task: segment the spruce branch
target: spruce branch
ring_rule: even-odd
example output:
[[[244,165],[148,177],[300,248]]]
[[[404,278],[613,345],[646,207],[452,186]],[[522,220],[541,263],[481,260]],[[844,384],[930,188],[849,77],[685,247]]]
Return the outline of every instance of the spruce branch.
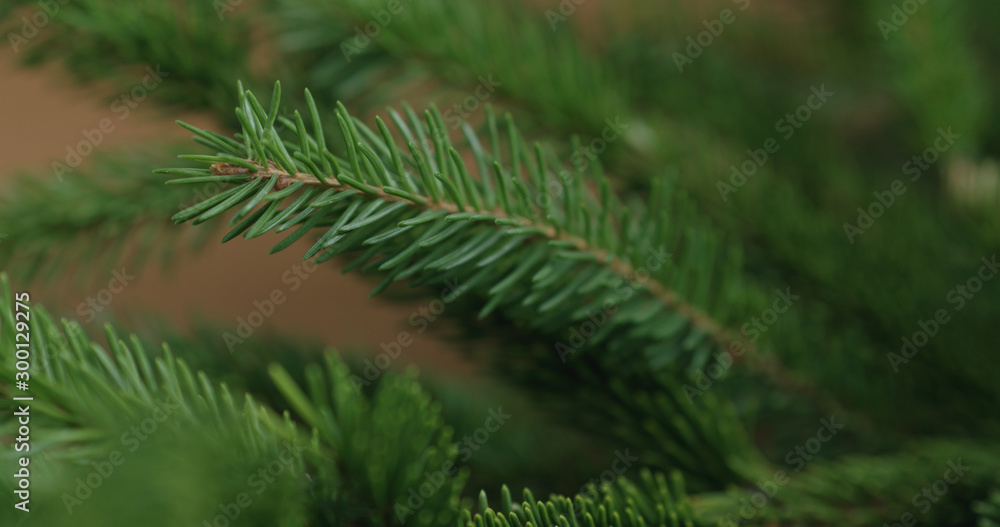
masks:
[[[613,273],[629,283],[636,283],[637,268],[630,262],[623,259],[607,248],[593,245],[582,237],[570,234],[547,222],[515,216],[498,207],[491,210],[467,210],[464,205],[453,202],[436,200],[433,196],[412,194],[390,187],[359,187],[356,180],[349,184],[337,180],[336,176],[320,179],[316,176],[300,172],[290,173],[280,167],[271,160],[266,167],[256,163],[251,159],[246,159],[254,168],[226,162],[213,163],[209,171],[215,175],[247,175],[250,179],[275,180],[274,189],[279,191],[296,182],[302,183],[296,189],[307,186],[355,193],[360,198],[391,203],[405,203],[420,211],[440,211],[448,214],[473,213],[477,215],[476,219],[489,223],[490,219],[498,228],[509,227],[532,233],[562,247],[575,249],[581,253],[581,258],[604,263]],[[710,335],[723,347],[736,340],[746,341],[742,337],[738,337],[696,307],[680,299],[678,294],[657,281],[651,281],[642,285],[665,305],[691,320],[694,327]],[[773,371],[776,367],[773,363],[768,365]],[[746,344],[752,350],[753,344]]]
[[[697,525],[720,525],[715,522],[699,521],[685,490],[684,480],[679,472],[671,472],[669,476],[643,469],[636,478],[620,475],[610,482],[602,482],[600,486],[591,484],[575,496],[552,495],[546,500],[536,499],[531,489],[524,489],[521,502],[515,502],[507,485],[501,488],[500,505],[496,508],[491,507],[485,490],[479,493],[478,511],[473,515],[471,510],[464,510],[460,525],[471,527],[508,527],[524,525],[584,525],[598,527],[620,526],[625,527],[657,526],[690,527]]]
[[[36,499],[68,506],[33,509],[41,525],[96,526],[113,517],[143,525],[192,525],[217,516],[220,504],[232,503],[233,497],[256,489],[251,476],[279,460],[284,469],[267,480],[266,493],[253,493],[254,517],[269,519],[275,525],[303,525],[308,520],[323,524],[410,525],[441,525],[455,521],[464,472],[445,482],[419,512],[397,521],[396,505],[407,499],[409,490],[423,484],[424,471],[455,460],[457,451],[437,406],[416,382],[414,373],[387,376],[370,396],[355,389],[345,365],[334,355],[327,356],[324,368],[314,365],[305,368],[306,395],[283,366],[269,367],[273,384],[293,411],[279,412],[190,367],[166,346],[156,356],[134,335],[124,338],[109,324],[105,329],[106,345],[91,339],[75,321],[56,322],[41,305],[28,304],[30,344],[31,465]],[[0,273],[0,345],[14,350],[15,334],[14,296],[6,275]],[[24,423],[12,412],[0,413],[0,437],[13,438]],[[0,376],[15,379],[18,359],[11,353],[0,356]],[[82,496],[77,488],[80,480],[94,481],[93,467],[102,466],[102,482]],[[3,472],[0,488],[9,494],[19,486],[13,470]],[[11,467],[21,455],[10,448],[0,454],[0,464]],[[191,489],[197,489],[198,499],[191,498]],[[13,386],[2,391],[9,398]]]
[[[752,486],[731,489],[724,493],[705,493],[692,498],[692,506],[703,521],[757,525],[833,525],[860,526],[909,522],[907,518],[920,517],[920,521],[932,525],[971,525],[983,512],[977,504],[989,499],[991,491],[996,488],[997,474],[1000,469],[1000,451],[994,446],[956,438],[924,439],[901,445],[897,451],[880,455],[853,455],[835,459],[811,459],[802,471],[785,470],[765,475]],[[753,495],[768,493],[766,505],[752,504]],[[929,489],[943,484],[947,478],[946,493],[939,495]]]
[[[11,0],[16,6],[30,6],[45,17],[45,24],[35,29],[30,38],[13,46],[24,64],[32,64],[59,61],[77,78],[87,81],[110,79],[118,89],[131,90],[143,77],[135,77],[135,71],[147,67],[161,69],[165,77],[163,84],[156,89],[155,97],[162,102],[214,110],[221,117],[232,118],[227,111],[235,101],[230,86],[233,78],[251,79],[250,58],[255,40],[246,16],[227,16],[224,24],[218,21],[225,14],[217,9],[222,3],[188,0],[160,3],[123,3],[110,0],[76,0],[46,7],[28,0]],[[0,27],[6,35],[21,35],[23,22],[0,12]]]
[[[170,262],[176,248],[184,240],[195,250],[202,247],[215,229],[177,231],[168,218],[182,205],[223,190],[229,185],[203,185],[199,187],[163,187],[150,169],[177,153],[175,147],[166,147],[163,152],[146,149],[95,153],[88,166],[76,169],[62,181],[52,178],[50,173],[25,174],[14,181],[0,198],[0,227],[5,236],[0,241],[0,267],[19,280],[50,278],[74,265],[78,278],[94,271],[117,267],[127,260],[130,271],[139,268],[148,261],[159,259],[164,265]]]
[[[267,6],[285,36],[279,42],[287,57],[307,73],[314,91],[330,86],[353,89],[345,95],[373,89],[387,99],[385,92],[399,87],[398,77],[408,80],[420,74],[445,81],[463,90],[488,77],[498,81],[497,91],[516,106],[523,108],[557,133],[583,132],[598,137],[608,118],[632,115],[626,99],[627,91],[608,63],[583,45],[568,26],[556,31],[543,14],[523,2],[473,3],[407,2],[397,11],[375,10],[367,0],[344,0],[324,3],[311,0],[271,0]],[[357,27],[375,35],[361,35]],[[344,90],[323,90],[329,94]],[[377,32],[366,28],[378,26]]]
[[[647,374],[623,375],[594,363],[585,365],[576,360],[570,372],[557,371],[552,363],[547,364],[536,359],[531,366],[540,363],[540,367],[512,367],[497,361],[496,368],[515,380],[521,386],[544,394],[543,405],[555,409],[552,413],[591,434],[606,438],[615,444],[629,445],[645,466],[658,470],[681,470],[692,488],[698,490],[721,489],[731,485],[750,482],[768,472],[770,465],[753,443],[733,405],[709,390],[693,398],[682,389],[674,376],[663,374]],[[524,353],[513,353],[511,358],[522,357]],[[575,411],[582,406],[587,412]]]
[[[113,327],[106,325],[104,345],[92,340],[77,322],[56,322],[41,305],[30,303],[20,311],[29,315],[28,330],[17,333],[30,336],[30,347],[16,359],[12,352],[0,356],[0,374],[7,380],[26,370],[15,362],[20,359],[30,364],[29,376],[22,386],[28,393],[4,389],[4,396],[29,395],[32,401],[20,404],[30,412],[30,447],[33,500],[62,506],[32,507],[32,520],[41,525],[105,526],[109,515],[147,525],[191,524],[213,515],[208,512],[246,488],[246,477],[281,455],[288,461],[284,471],[270,486],[271,493],[259,500],[257,512],[266,517],[302,519],[304,495],[300,480],[304,473],[303,450],[310,449],[306,438],[288,416],[281,415],[191,369],[166,347],[158,357],[148,351],[136,337],[121,337]],[[6,349],[15,349],[15,322],[14,296],[5,273],[0,278],[0,344]],[[11,411],[0,414],[0,437],[13,441],[24,421]],[[210,467],[245,476],[220,478],[205,486]],[[19,487],[11,469],[0,480],[5,494]],[[22,454],[5,448],[0,462],[10,468]],[[202,488],[201,498],[192,501],[189,496],[191,487]],[[123,496],[137,494],[147,499],[123,500]],[[190,506],[178,509],[177,502],[185,502]],[[81,490],[79,481],[90,482]]]
[[[725,316],[738,312],[750,295],[739,280],[739,252],[723,246],[686,206],[683,195],[661,187],[652,194],[650,205],[636,199],[624,202],[611,192],[609,182],[598,170],[588,177],[579,166],[567,170],[541,144],[527,146],[508,116],[504,138],[492,125],[488,145],[507,145],[502,151],[483,147],[475,136],[467,136],[469,164],[449,140],[440,113],[431,108],[422,123],[411,109],[390,113],[398,134],[394,138],[381,118],[375,133],[338,105],[336,116],[344,138],[343,157],[333,154],[323,139],[319,111],[307,91],[313,134],[308,133],[297,111],[294,120],[279,118],[280,84],[266,112],[251,92],[242,91],[237,115],[244,128],[237,141],[185,125],[219,152],[212,156],[185,156],[211,165],[207,170],[165,169],[157,172],[184,176],[170,184],[216,180],[239,183],[230,190],[174,215],[176,221],[202,222],[235,208],[225,242],[239,235],[249,238],[298,227],[271,251],[281,251],[316,228],[322,234],[304,255],[319,262],[350,252],[361,255],[347,267],[382,271],[385,276],[376,293],[394,281],[411,278],[414,285],[442,283],[452,277],[460,282],[456,297],[472,291],[483,303],[480,318],[496,310],[559,340],[598,309],[614,314],[583,347],[604,347],[620,355],[615,362],[631,357],[658,370],[674,363],[702,366],[713,352],[737,341],[710,312]],[[282,122],[294,137],[282,140],[273,126]],[[407,138],[408,154],[396,146],[398,135]],[[575,350],[557,349],[564,360]]]

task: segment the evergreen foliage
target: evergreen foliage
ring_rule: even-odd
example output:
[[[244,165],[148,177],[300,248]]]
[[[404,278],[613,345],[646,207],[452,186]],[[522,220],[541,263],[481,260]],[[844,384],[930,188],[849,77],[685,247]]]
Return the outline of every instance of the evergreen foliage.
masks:
[[[19,0],[0,5],[0,26],[26,65],[58,61],[83,82],[108,81],[113,92],[131,89],[147,66],[169,73],[151,100],[209,114],[220,127],[209,131],[183,122],[199,149],[164,144],[100,153],[70,172],[26,174],[0,194],[0,396],[13,397],[15,329],[31,329],[32,513],[14,510],[18,451],[6,447],[0,456],[1,525],[382,525],[554,526],[875,525],[1000,525],[999,386],[993,326],[1000,313],[996,284],[982,277],[1000,245],[997,102],[1000,50],[995,2],[925,3],[904,18],[883,2],[772,7],[736,0],[706,6],[631,0],[614,4],[334,0],[122,2],[87,0],[62,3],[26,38],[37,3]],[[95,335],[31,302],[29,324],[15,320],[15,292],[128,260],[130,269],[203,246],[216,235],[222,242],[275,236],[272,253],[289,250],[327,269],[357,271],[373,280],[372,297],[409,289],[453,301],[467,354],[493,377],[488,387],[394,370],[369,381],[360,363],[299,335],[256,334],[232,355],[209,320],[188,333],[135,314]],[[516,418],[470,450],[486,415],[503,420],[498,399]],[[914,178],[906,162],[942,137],[950,141]],[[15,408],[0,413],[0,443],[13,446],[20,424]],[[723,30],[695,55],[687,50],[717,17]],[[884,192],[901,179],[906,189],[887,204]],[[805,106],[810,115],[791,126],[789,116]],[[727,7],[737,21],[722,24]]]

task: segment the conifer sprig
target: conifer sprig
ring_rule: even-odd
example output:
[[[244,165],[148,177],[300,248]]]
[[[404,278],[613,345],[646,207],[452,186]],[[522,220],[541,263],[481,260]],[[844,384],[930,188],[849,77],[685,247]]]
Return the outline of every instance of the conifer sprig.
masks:
[[[166,169],[157,172],[185,176],[168,183],[187,183],[217,180],[240,184],[173,216],[175,221],[200,223],[235,208],[224,242],[240,235],[249,238],[296,228],[271,251],[281,251],[314,230],[320,236],[304,254],[320,262],[348,252],[357,256],[346,268],[380,271],[384,276],[373,295],[397,280],[411,279],[411,285],[440,284],[451,277],[461,284],[454,296],[472,292],[482,303],[480,318],[496,311],[547,335],[563,359],[584,348],[604,348],[615,354],[614,363],[633,357],[656,369],[680,363],[700,368],[714,351],[737,341],[720,323],[738,313],[749,297],[740,280],[738,251],[724,247],[696,218],[682,195],[660,184],[647,203],[637,199],[625,203],[612,192],[610,183],[595,164],[587,174],[580,165],[567,168],[542,144],[527,145],[508,115],[501,134],[497,118],[488,110],[489,147],[484,147],[466,123],[465,155],[450,142],[441,114],[432,107],[421,121],[410,107],[389,113],[398,133],[394,136],[379,117],[376,133],[338,105],[335,115],[345,141],[335,155],[324,140],[320,111],[307,91],[312,134],[297,111],[292,120],[278,116],[280,85],[276,86],[267,111],[250,92],[241,91],[241,107],[235,110],[244,130],[234,140],[186,125],[202,143],[215,147],[216,155],[183,156],[210,164],[206,170]],[[563,343],[586,327],[586,343]],[[281,139],[273,124],[281,122],[293,138]],[[400,137],[406,142],[406,153],[396,145]]]
[[[28,352],[0,355],[0,374],[7,380],[24,371],[17,363],[30,358],[30,413],[32,499],[65,507],[33,507],[39,525],[107,526],[107,518],[144,518],[144,525],[192,525],[213,517],[240,492],[253,495],[253,516],[274,525],[306,525],[306,521],[374,525],[438,525],[454,523],[467,470],[447,479],[419,511],[396,522],[395,505],[406,501],[409,490],[423,484],[424,472],[455,461],[457,452],[437,405],[415,380],[415,372],[388,375],[370,395],[356,390],[344,363],[336,355],[327,355],[324,366],[310,365],[305,369],[305,393],[281,365],[270,366],[271,380],[291,410],[280,412],[192,368],[165,345],[159,354],[146,348],[135,334],[124,338],[110,325],[105,327],[106,344],[91,339],[77,321],[56,322],[41,305],[28,304],[29,330],[17,331],[31,336]],[[15,302],[6,274],[0,274],[0,346],[15,350]],[[14,438],[25,423],[10,411],[0,414],[0,437]],[[12,448],[0,452],[0,464],[10,467],[23,455]],[[17,486],[16,477],[0,477],[0,490],[10,494]],[[132,491],[147,498],[121,503],[121,494]],[[251,478],[264,466],[270,475],[257,481]],[[225,473],[208,484],[202,478]],[[198,499],[190,498],[191,489],[198,489]],[[0,391],[10,396],[14,386]]]
[[[148,171],[176,155],[178,150],[170,146],[158,152],[148,148],[95,153],[88,166],[76,169],[62,181],[53,178],[51,172],[27,174],[13,181],[0,198],[0,267],[18,280],[50,279],[70,269],[79,278],[125,264],[129,272],[139,271],[149,260],[160,260],[164,266],[170,263],[179,247],[194,251],[204,246],[216,229],[178,230],[169,220],[169,216],[184,206],[227,187],[208,184],[195,187],[163,187],[158,184],[162,178]]]
[[[515,502],[508,487],[502,486],[499,507],[492,508],[485,491],[480,492],[478,503],[479,511],[473,516],[469,511],[464,511],[460,525],[471,527],[514,527],[524,525],[580,525],[598,527],[639,527],[649,525],[680,527],[693,527],[697,525],[720,525],[715,522],[705,523],[697,520],[688,497],[685,493],[684,480],[679,472],[673,472],[668,476],[642,469],[638,478],[619,477],[611,482],[604,482],[599,486],[592,484],[575,496],[552,495],[546,500],[536,499],[530,489],[524,489],[521,502]]]

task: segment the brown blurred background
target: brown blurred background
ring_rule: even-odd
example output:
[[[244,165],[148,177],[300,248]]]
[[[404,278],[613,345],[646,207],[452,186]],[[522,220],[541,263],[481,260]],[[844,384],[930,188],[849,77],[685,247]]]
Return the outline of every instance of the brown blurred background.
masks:
[[[122,317],[146,313],[159,315],[187,328],[193,316],[207,316],[236,332],[238,316],[246,318],[255,308],[253,302],[266,300],[276,288],[287,298],[261,326],[265,330],[315,337],[342,350],[366,349],[376,353],[382,343],[393,340],[404,329],[414,336],[414,343],[403,350],[394,367],[415,363],[425,369],[453,373],[470,371],[470,365],[457,354],[455,347],[441,338],[452,329],[448,320],[436,319],[423,334],[408,323],[410,316],[429,305],[429,300],[403,301],[371,300],[368,296],[374,285],[356,274],[340,275],[338,265],[321,265],[295,290],[281,277],[301,263],[302,250],[289,250],[273,255],[266,254],[280,237],[272,235],[250,240],[239,239],[224,245],[217,243],[222,233],[217,233],[198,254],[179,247],[173,267],[166,272],[153,262],[135,270],[124,264],[125,271],[135,277],[89,325],[88,330],[98,331],[109,310]],[[113,116],[108,103],[117,93],[109,86],[98,83],[84,86],[74,81],[59,65],[27,69],[20,66],[10,46],[5,46],[0,57],[0,113],[5,124],[0,129],[0,193],[16,175],[28,174],[38,177],[51,173],[51,162],[65,158],[67,145],[80,142],[82,131],[96,128],[102,119]],[[222,129],[210,117],[160,108],[154,100],[148,99],[137,106],[126,120],[114,119],[115,128],[96,149],[105,152],[140,143],[187,140],[191,134],[174,123],[177,118],[208,129]],[[34,300],[47,306],[54,312],[84,320],[77,311],[82,302],[108,286],[113,269],[88,273],[86,280],[38,281],[28,286]],[[16,226],[0,226],[1,233]],[[177,228],[192,229],[188,224]]]

